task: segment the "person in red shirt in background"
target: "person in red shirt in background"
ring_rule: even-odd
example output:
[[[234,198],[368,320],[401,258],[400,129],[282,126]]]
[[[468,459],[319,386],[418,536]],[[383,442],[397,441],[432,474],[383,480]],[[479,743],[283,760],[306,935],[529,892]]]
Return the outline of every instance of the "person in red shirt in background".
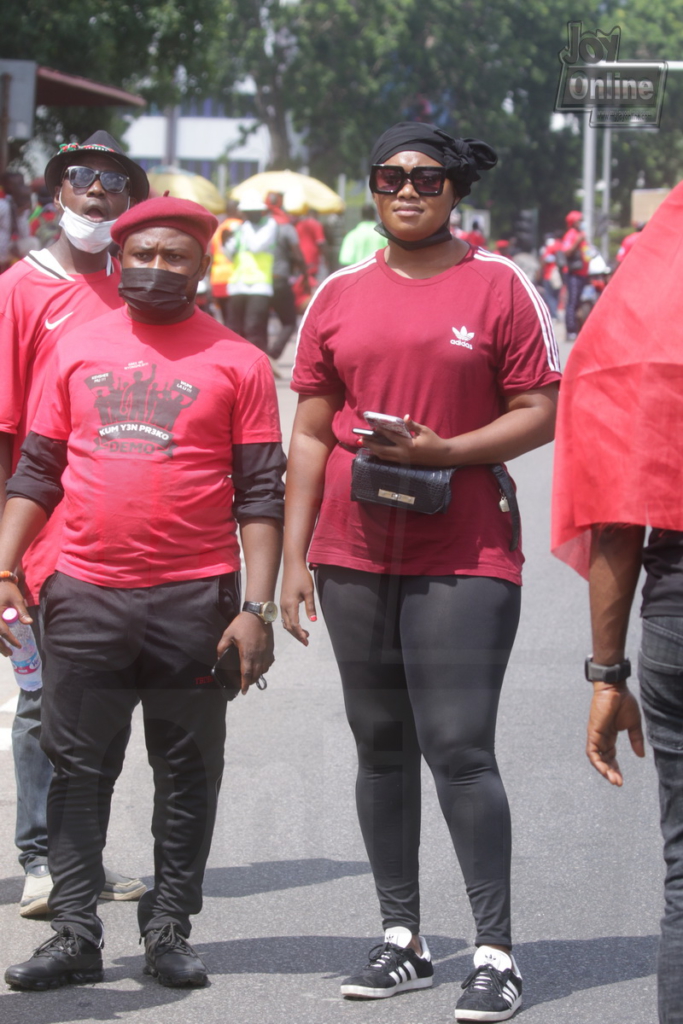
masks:
[[[576,312],[580,299],[582,290],[587,281],[589,264],[588,251],[588,241],[583,229],[583,214],[579,211],[571,211],[566,217],[567,230],[562,238],[562,250],[566,259],[566,274],[567,296],[565,313],[566,341],[575,341],[578,331],[578,326],[576,318]]]
[[[554,320],[558,319],[558,308],[560,292],[562,287],[562,277],[558,262],[557,254],[562,252],[563,231],[559,230],[554,235],[548,237],[545,244],[540,253],[542,269],[541,274],[544,296],[549,309]]]
[[[59,236],[59,213],[52,196],[43,179],[32,182],[31,188],[36,196],[37,204],[29,216],[29,228],[30,236],[34,241],[31,248],[40,249],[46,247]]]
[[[633,232],[623,238],[619,249],[616,255],[616,260],[618,264],[622,263],[631,250],[633,246],[640,236],[640,234],[645,226],[644,222],[635,226],[635,230]]]
[[[292,282],[298,281],[299,288],[307,271],[307,265],[300,247],[298,234],[293,224],[291,216],[283,209],[284,193],[269,192],[266,197],[266,206],[278,225],[273,267],[273,294],[271,307],[280,321],[281,327],[277,337],[270,342],[267,350],[272,363],[274,375],[279,378],[280,374],[275,364],[282,354],[288,342],[296,330],[297,314],[297,304],[295,292]]]
[[[465,240],[475,247],[479,247],[486,248],[486,239],[481,231],[479,222],[475,220],[472,225],[472,230],[465,235]]]
[[[121,294],[127,304],[71,332],[55,349],[43,398],[8,490],[9,498],[0,529],[0,611],[14,606],[25,623],[31,619],[11,571],[65,493],[66,509],[57,568],[43,590],[45,664],[42,744],[55,766],[48,803],[48,837],[54,887],[49,901],[54,935],[27,962],[8,968],[4,979],[14,988],[41,990],[75,982],[102,980],[103,928],[96,909],[104,878],[102,858],[114,785],[123,765],[133,709],[142,704],[146,743],[156,782],[153,819],[155,883],[137,905],[147,972],[169,987],[205,985],[207,969],[189,944],[190,916],[200,912],[204,871],[211,843],[222,773],[228,691],[211,670],[217,658],[234,645],[239,657],[238,690],[246,691],[273,662],[272,622],[278,611],[272,601],[280,557],[284,461],[273,378],[266,355],[195,307],[195,292],[209,265],[208,246],[218,221],[196,203],[163,197],[143,202],[118,218],[111,235],[122,248]],[[238,521],[247,573],[246,602],[240,607]],[[0,619],[1,653],[8,654],[13,635]]]
[[[21,448],[42,399],[46,373],[59,337],[123,303],[118,293],[120,266],[109,254],[112,222],[131,204],[146,198],[150,189],[144,169],[124,155],[119,145],[108,132],[98,131],[83,143],[66,145],[47,164],[44,181],[58,211],[63,211],[61,236],[47,250],[38,247],[0,277],[0,362],[3,367],[3,385],[0,391],[0,513],[5,501],[5,482],[18,463]],[[40,746],[42,690],[26,691],[20,688],[12,735],[17,791],[16,841],[26,878],[19,909],[22,916],[44,915],[52,884],[48,866],[46,803],[53,768]],[[23,556],[24,593],[33,618],[37,644],[41,647],[39,594],[44,581],[53,573],[59,552],[63,510],[60,505],[48,525]],[[143,883],[107,869],[102,897],[112,899],[136,899],[146,890]]]
[[[283,208],[284,198],[284,193],[271,191],[266,195],[265,202],[267,207],[270,212],[271,216],[275,219],[278,224],[292,224],[292,218],[287,211]]]
[[[320,269],[321,257],[325,254],[326,240],[323,226],[311,213],[302,193],[297,189],[293,188],[284,197],[285,209],[293,215],[293,220],[299,239],[299,246],[306,262],[308,278],[313,289],[317,286]]]

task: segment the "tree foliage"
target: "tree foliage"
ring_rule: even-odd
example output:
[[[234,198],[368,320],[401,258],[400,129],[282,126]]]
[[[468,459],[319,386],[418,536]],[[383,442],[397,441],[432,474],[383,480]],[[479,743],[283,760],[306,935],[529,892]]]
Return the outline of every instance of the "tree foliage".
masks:
[[[206,92],[208,76],[205,58],[204,28],[211,25],[217,9],[215,0],[195,0],[185,3],[172,0],[138,0],[124,3],[112,0],[3,0],[0,57],[31,60],[67,73],[87,77],[106,84],[131,88],[159,104],[171,103],[179,96],[176,70],[180,65],[186,69],[185,90],[199,93]],[[51,143],[60,138],[81,138],[95,127],[110,127],[117,114],[114,108],[49,108],[38,120],[38,131]]]

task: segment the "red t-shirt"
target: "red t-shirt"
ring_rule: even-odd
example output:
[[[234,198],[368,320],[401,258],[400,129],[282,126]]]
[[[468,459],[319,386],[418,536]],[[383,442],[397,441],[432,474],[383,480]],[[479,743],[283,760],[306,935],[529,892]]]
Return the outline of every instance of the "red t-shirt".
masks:
[[[123,303],[118,293],[120,266],[111,259],[106,270],[86,275],[67,275],[48,248],[30,253],[0,277],[0,364],[2,368],[2,386],[0,390],[0,432],[14,434],[13,467],[18,463],[21,445],[41,403],[46,372],[57,340],[76,327],[85,324]],[[35,542],[29,548],[22,559],[29,602],[37,605],[41,584],[54,570],[60,546],[63,508],[61,504]]]
[[[589,266],[588,249],[588,245],[585,239],[575,248],[577,241],[583,233],[574,228],[570,228],[565,234],[562,239],[562,250],[566,253],[574,249],[573,255],[567,257],[569,266],[569,272],[577,276],[587,276]],[[577,269],[573,269],[573,261],[580,257],[582,261],[581,267]]]
[[[555,254],[563,248],[561,239],[554,239],[541,249],[542,271],[542,276],[543,280],[549,280],[557,264]]]
[[[131,588],[216,575],[240,569],[240,558],[232,507],[232,445],[281,441],[274,381],[267,356],[199,310],[182,323],[161,326],[135,323],[123,307],[73,332],[57,346],[43,401],[31,429],[50,438],[68,440],[68,465],[63,477],[65,516],[62,547],[56,568],[73,577],[102,586]]]
[[[629,253],[631,249],[640,236],[641,232],[633,232],[623,238],[621,245],[616,255],[616,259],[618,263],[621,263]]]
[[[302,396],[344,392],[344,407],[334,416],[333,431],[339,442],[356,445],[352,427],[365,426],[364,410],[411,417],[447,438],[485,426],[504,412],[504,396],[547,385],[560,379],[558,352],[547,307],[523,273],[506,258],[472,248],[460,264],[430,279],[414,280],[402,277],[385,265],[384,249],[360,264],[344,269],[326,279],[311,302],[301,326],[292,386]],[[309,555],[312,563],[340,565],[367,571],[419,575],[486,575],[521,583],[522,552],[510,552],[511,517],[499,509],[500,492],[489,468],[477,466],[458,469],[453,478],[453,499],[446,514],[423,515],[350,500],[352,454],[339,446],[332,450],[326,469],[324,496]]]
[[[307,216],[297,221],[295,226],[299,237],[299,244],[310,273],[317,274],[320,262],[320,246],[325,243],[325,237],[324,230],[320,222],[313,217]]]
[[[476,230],[473,230],[465,236],[465,240],[471,245],[475,247],[486,247],[486,239],[480,231]]]

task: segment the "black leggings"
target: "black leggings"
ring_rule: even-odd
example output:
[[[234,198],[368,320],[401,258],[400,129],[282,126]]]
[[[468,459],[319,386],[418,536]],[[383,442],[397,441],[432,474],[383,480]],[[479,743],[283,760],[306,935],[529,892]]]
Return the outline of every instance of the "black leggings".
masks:
[[[519,621],[520,587],[501,579],[469,576],[393,576],[323,565],[315,571],[321,605],[341,674],[347,715],[357,745],[359,766],[356,791],[359,821],[375,880],[384,927],[402,925],[417,934],[420,926],[418,864],[421,807],[420,768],[422,754],[435,779],[438,795],[465,881],[477,929],[476,944],[510,945],[510,876],[511,836],[509,807],[494,753],[496,719],[500,690]]]

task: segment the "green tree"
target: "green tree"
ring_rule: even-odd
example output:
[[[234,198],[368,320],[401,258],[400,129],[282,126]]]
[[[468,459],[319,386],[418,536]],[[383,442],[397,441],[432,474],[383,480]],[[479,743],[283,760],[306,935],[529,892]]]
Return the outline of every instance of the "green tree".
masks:
[[[31,60],[67,73],[88,77],[102,83],[130,89],[161,105],[177,100],[179,92],[176,68],[185,68],[183,88],[188,93],[205,93],[207,88],[206,37],[212,30],[217,10],[217,0],[193,0],[187,3],[171,0],[138,0],[134,3],[109,0],[3,0],[2,9],[3,28],[0,37],[0,57]],[[38,118],[37,131],[51,146],[61,139],[82,138],[98,127],[111,128],[118,116],[115,108],[72,107],[64,108],[50,107]]]
[[[216,90],[229,94],[237,83],[248,79],[254,83],[256,116],[269,128],[272,146],[272,167],[292,166],[291,126],[305,138],[312,171],[330,180],[342,170],[358,175],[369,144],[376,133],[395,119],[396,97],[405,93],[397,57],[406,27],[406,15],[415,0],[255,0],[224,0],[219,30],[207,56],[215,75]]]

